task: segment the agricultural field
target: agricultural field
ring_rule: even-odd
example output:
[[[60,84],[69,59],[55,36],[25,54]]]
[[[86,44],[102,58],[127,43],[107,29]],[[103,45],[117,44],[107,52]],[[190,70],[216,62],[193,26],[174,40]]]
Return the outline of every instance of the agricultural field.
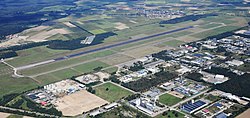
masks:
[[[108,102],[95,95],[90,93],[85,90],[81,90],[83,91],[79,91],[70,95],[68,95],[58,99],[58,102],[56,104],[57,107],[55,108],[58,109],[58,110],[63,112],[61,113],[65,116],[75,116],[91,110],[98,107],[102,106],[106,104],[108,104]]]
[[[159,97],[159,102],[169,106],[171,106],[181,101],[183,99],[178,98],[167,93],[162,95]]]
[[[120,87],[116,85],[109,82],[107,83],[105,83],[98,86],[94,87],[94,90],[96,90],[96,93],[95,94],[100,97],[110,102],[113,102],[127,96],[132,94],[133,93]]]

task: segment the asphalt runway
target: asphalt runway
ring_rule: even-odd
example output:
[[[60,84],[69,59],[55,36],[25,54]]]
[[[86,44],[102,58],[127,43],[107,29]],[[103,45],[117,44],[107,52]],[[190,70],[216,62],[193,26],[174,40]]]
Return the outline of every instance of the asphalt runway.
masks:
[[[83,55],[99,51],[112,48],[128,44],[133,43],[144,40],[157,37],[164,35],[165,35],[181,31],[190,29],[194,27],[195,26],[188,26],[186,27],[185,27],[173,30],[160,33],[140,38],[138,38],[122,42],[121,42],[114,44],[110,45],[97,48],[85,51],[84,51],[77,53],[61,57],[49,60],[42,62],[40,62],[33,64],[20,67],[16,68],[19,69],[17,70],[30,68],[32,67],[41,65],[63,60],[72,58]]]

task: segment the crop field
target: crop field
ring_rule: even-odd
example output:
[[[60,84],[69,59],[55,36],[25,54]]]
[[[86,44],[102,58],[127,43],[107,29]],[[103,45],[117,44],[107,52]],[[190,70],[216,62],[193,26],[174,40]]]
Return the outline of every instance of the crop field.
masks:
[[[106,32],[106,31],[102,29],[94,29],[96,30],[91,30],[90,32],[96,35],[97,34],[107,33]]]
[[[96,90],[96,95],[110,102],[113,102],[127,96],[132,94],[133,93],[129,91],[122,88],[118,86],[108,82],[109,83],[105,83],[101,85],[94,87],[94,90]]]
[[[169,106],[171,106],[181,101],[183,99],[178,98],[167,93],[162,95],[161,95],[159,99],[159,102]]]
[[[90,93],[85,90],[84,90],[68,95],[58,99],[56,103],[57,109],[61,111],[64,116],[75,116],[91,110],[104,105],[108,103],[108,102],[95,95]]]

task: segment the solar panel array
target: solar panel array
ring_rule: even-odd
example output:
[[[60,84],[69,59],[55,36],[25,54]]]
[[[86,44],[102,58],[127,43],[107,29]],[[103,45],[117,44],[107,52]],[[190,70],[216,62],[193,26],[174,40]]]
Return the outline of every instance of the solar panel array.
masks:
[[[196,110],[198,110],[196,109],[206,104],[207,103],[200,100],[197,101],[192,103],[192,102],[187,103],[181,106],[183,107],[181,108],[182,110],[187,112],[190,113]]]

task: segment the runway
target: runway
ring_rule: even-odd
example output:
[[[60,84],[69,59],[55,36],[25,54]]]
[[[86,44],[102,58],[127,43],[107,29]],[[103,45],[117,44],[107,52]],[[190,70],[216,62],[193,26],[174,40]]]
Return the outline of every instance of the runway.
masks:
[[[37,66],[50,63],[58,61],[61,61],[67,59],[72,58],[83,55],[99,51],[112,48],[128,44],[133,43],[140,41],[145,40],[152,38],[158,37],[160,36],[169,34],[181,31],[190,29],[194,27],[195,26],[188,26],[186,27],[185,27],[173,30],[160,33],[151,35],[150,36],[146,36],[141,38],[138,38],[122,42],[101,47],[89,50],[80,52],[78,53],[72,54],[65,56],[49,60],[45,61],[32,64],[20,67],[15,68],[18,70],[26,69]]]

